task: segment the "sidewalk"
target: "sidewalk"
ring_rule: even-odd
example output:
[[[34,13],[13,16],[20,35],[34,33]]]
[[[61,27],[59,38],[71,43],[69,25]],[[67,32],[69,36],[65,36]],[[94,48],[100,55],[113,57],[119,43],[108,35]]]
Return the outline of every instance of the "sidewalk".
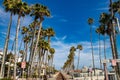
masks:
[[[56,74],[52,75],[52,78],[48,78],[48,80],[56,80],[56,78],[59,73],[58,71]]]
[[[52,75],[52,77],[50,78],[47,79],[49,80],[56,80],[56,78],[59,73],[58,71],[56,74]],[[28,79],[26,80],[37,80],[37,78],[30,78]],[[20,78],[18,79],[16,80],[25,80],[27,79],[25,78]]]
[[[69,80],[74,80],[71,78],[73,77],[63,72],[61,72],[66,79]]]

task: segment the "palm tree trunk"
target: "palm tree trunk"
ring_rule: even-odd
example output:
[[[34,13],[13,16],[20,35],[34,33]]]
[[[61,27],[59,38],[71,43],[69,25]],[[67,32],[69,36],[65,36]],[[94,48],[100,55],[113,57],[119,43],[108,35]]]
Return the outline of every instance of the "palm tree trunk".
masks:
[[[5,58],[7,53],[9,40],[10,35],[10,31],[12,22],[12,12],[10,15],[10,21],[8,27],[7,34],[4,47],[3,55],[1,68],[0,76],[3,77],[4,77],[4,73],[5,65]]]
[[[19,50],[20,52],[22,45],[23,41],[23,37],[20,43]],[[19,58],[20,54],[18,51],[18,56]],[[17,61],[17,63],[19,59],[18,57]]]
[[[35,37],[36,29],[34,28],[32,39],[31,46],[30,55],[29,60],[30,64],[33,56],[34,48],[34,43]],[[34,26],[35,28],[36,26],[36,22]]]
[[[40,69],[40,67],[42,56],[41,58],[42,55],[41,54],[42,50],[40,48],[38,56],[38,63],[37,67],[38,71],[38,78],[40,78],[41,72],[39,69]]]
[[[106,60],[106,34],[104,34],[104,57]]]
[[[16,71],[17,63],[16,65],[17,61],[16,63],[17,59],[17,56],[16,56],[18,52],[18,36],[20,25],[20,15],[18,15],[18,18],[16,31],[16,35],[15,40],[16,38],[15,43],[15,57],[14,70],[14,80],[16,80]]]
[[[113,41],[113,37],[110,33],[110,39],[112,52],[113,59],[116,59],[115,50],[114,46],[112,45],[114,45]]]
[[[102,65],[101,58],[101,47],[100,36],[100,32],[98,36],[99,36],[99,55],[100,65],[100,69],[102,69]]]
[[[30,65],[32,63],[33,54],[34,50],[34,42],[36,41],[34,41],[36,29],[34,27],[34,32],[33,33],[31,45],[30,50],[29,62]],[[28,67],[28,71],[29,75],[28,76],[32,77],[30,75],[31,73],[30,68],[31,70],[31,66],[29,65]],[[36,22],[35,25],[36,27]]]
[[[79,67],[80,55],[80,49],[78,55],[78,60],[77,69],[77,71]]]
[[[115,53],[113,54],[115,54],[115,58],[112,59],[116,59],[118,56],[116,44],[116,36],[115,29],[113,25],[113,19],[112,21],[112,26],[111,24],[112,29],[113,41],[113,45],[110,46],[114,46]],[[119,69],[119,65],[118,63],[115,69],[117,77],[118,80],[120,79],[120,73]],[[110,0],[110,3],[111,7],[110,5],[111,10],[111,14],[112,20],[114,16],[112,4],[112,0]]]
[[[93,49],[92,38],[92,26],[90,26],[90,34],[91,44],[92,56],[93,65],[94,73],[94,77],[95,75],[95,70],[94,57]]]
[[[28,47],[28,43],[26,43],[26,47],[25,54],[25,60],[27,63],[27,57]]]
[[[108,80],[108,76],[107,65],[106,63],[103,63],[105,75],[105,80]],[[104,58],[106,61],[106,34],[104,34]]]
[[[33,62],[35,55],[35,54],[37,50],[38,43],[40,38],[40,34],[42,26],[42,19],[40,22],[40,25],[38,33],[36,42],[35,47],[35,49],[33,53],[33,57],[31,65],[31,70],[33,66]]]
[[[51,70],[53,73],[53,62],[54,54],[52,57],[52,62],[50,63],[52,63],[51,65],[52,69],[51,67],[52,70]]]
[[[113,37],[110,33],[110,39],[112,52],[113,59],[116,59],[115,48],[113,45],[114,45],[113,38]],[[117,78],[117,80],[119,80],[119,75],[118,70],[116,66],[114,66],[115,71]]]
[[[45,63],[46,74],[47,76],[47,72],[48,60],[48,49],[46,52],[46,56]]]
[[[10,56],[9,62],[7,75],[7,78],[9,78],[10,72],[10,66],[11,62],[11,58]]]

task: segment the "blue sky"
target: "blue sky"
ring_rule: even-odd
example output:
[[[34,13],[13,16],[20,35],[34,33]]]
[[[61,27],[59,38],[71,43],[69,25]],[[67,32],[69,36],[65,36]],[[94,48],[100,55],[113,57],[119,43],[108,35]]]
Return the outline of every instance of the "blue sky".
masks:
[[[95,32],[95,30],[99,25],[98,21],[100,13],[104,12],[108,12],[108,8],[109,0],[69,0],[22,0],[28,3],[30,5],[37,3],[41,3],[45,5],[49,8],[51,12],[51,16],[50,18],[46,18],[44,22],[43,21],[43,26],[44,28],[51,27],[55,30],[56,35],[52,38],[51,42],[51,46],[55,48],[56,52],[55,54],[54,63],[56,68],[59,69],[63,66],[63,64],[66,60],[69,53],[69,50],[71,46],[75,46],[75,48],[78,44],[82,44],[83,46],[83,51],[81,51],[81,54],[80,67],[87,65],[88,66],[92,64],[91,59],[90,39],[89,36],[90,36],[89,31],[89,25],[87,24],[87,20],[90,16],[91,17],[95,19],[95,22],[93,26],[93,41],[95,58],[95,62],[97,67],[99,66],[98,63],[99,63],[98,56],[98,36]],[[5,13],[2,4],[3,0],[0,0],[0,49],[3,49],[5,37],[6,35],[7,27],[9,20],[9,13]],[[15,30],[17,18],[17,16],[14,16],[13,18],[13,22],[11,31],[10,43],[9,50],[10,50],[12,43],[14,39]],[[29,25],[33,20],[34,19],[28,16],[24,18],[24,21],[21,17],[21,26],[24,25]],[[107,38],[107,43],[106,41],[107,47],[107,53],[109,59],[111,55],[109,40],[108,36]],[[75,60],[75,65],[78,57],[77,54],[78,51],[76,51]],[[102,50],[103,48],[103,40],[101,40],[102,46]],[[20,42],[20,37],[22,36],[19,36],[19,44]]]

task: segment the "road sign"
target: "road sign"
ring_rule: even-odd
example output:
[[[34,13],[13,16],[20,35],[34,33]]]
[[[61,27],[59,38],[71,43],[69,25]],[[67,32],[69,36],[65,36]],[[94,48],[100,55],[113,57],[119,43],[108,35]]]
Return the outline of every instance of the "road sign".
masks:
[[[120,59],[116,59],[117,62],[120,63]]]
[[[117,63],[120,63],[120,59],[106,59],[102,60],[102,63],[108,63],[113,61],[111,60],[116,60]]]
[[[21,68],[26,68],[26,62],[25,61],[21,63]]]
[[[112,66],[116,66],[116,64],[117,60],[115,59],[113,59],[111,60]]]
[[[111,61],[106,59],[101,61],[103,62],[101,63],[109,63]]]

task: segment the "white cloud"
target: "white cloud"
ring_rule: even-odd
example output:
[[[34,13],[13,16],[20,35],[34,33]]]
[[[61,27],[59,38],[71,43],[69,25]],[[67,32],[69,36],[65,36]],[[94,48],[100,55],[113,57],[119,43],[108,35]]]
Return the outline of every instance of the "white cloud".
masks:
[[[6,35],[6,32],[1,32],[1,34]]]
[[[10,40],[13,41],[14,41],[15,37],[15,35],[10,35]]]
[[[62,41],[66,39],[68,37],[66,35],[62,37],[56,37],[55,35],[55,39],[59,41]]]
[[[5,12],[3,7],[0,6],[0,25],[5,28],[3,32],[1,32],[3,35],[4,38],[6,36],[7,28],[6,27],[8,26],[10,14],[9,12]],[[17,22],[18,16],[19,15],[13,15],[12,18],[12,24],[11,31],[10,40],[12,40],[13,41],[15,37],[16,29]],[[28,26],[33,20],[33,18],[29,16],[25,16],[24,18],[21,18],[21,26]]]
[[[66,36],[65,36],[61,39],[64,40],[68,37]]]
[[[64,19],[60,19],[59,21],[64,22],[68,22],[68,20],[63,18]]]
[[[97,28],[97,26],[93,25],[92,28]]]
[[[91,50],[91,46],[90,42],[86,41],[82,41],[77,43],[63,43],[65,42],[61,40],[62,38],[61,39],[57,39],[57,41],[52,41],[51,44],[52,47],[55,48],[54,63],[57,69],[60,69],[63,65],[66,60],[69,53],[69,50],[71,46],[75,46],[75,48],[78,44],[82,44],[83,48],[83,49],[80,54],[80,65],[81,67],[85,65],[85,66],[89,66],[92,65],[92,59]],[[98,41],[97,41],[93,43],[94,48],[94,52],[95,64],[98,68],[99,66],[99,56],[98,53],[99,55],[98,50],[99,44],[98,46]],[[76,53],[75,58],[75,66],[77,63],[78,50],[74,53]],[[110,47],[109,41],[107,39],[106,44],[106,49],[109,49]],[[102,48],[104,48],[103,41],[101,41],[101,47],[102,53],[104,49]],[[102,55],[103,57],[103,52]]]
[[[5,12],[3,7],[0,7],[0,17],[2,21],[1,20],[0,25],[6,26],[9,25],[5,22],[7,21],[8,23],[10,15],[8,12]],[[33,18],[29,16],[25,16],[24,18],[21,18],[21,25],[25,25],[26,26],[30,24],[33,20]],[[18,17],[16,14],[14,17],[13,15],[13,21],[15,27],[17,22]]]
[[[9,17],[9,13],[6,13],[3,8],[4,7],[0,7],[0,16],[1,22],[0,20],[0,25],[5,26],[6,26],[7,23],[6,22],[8,21]]]

